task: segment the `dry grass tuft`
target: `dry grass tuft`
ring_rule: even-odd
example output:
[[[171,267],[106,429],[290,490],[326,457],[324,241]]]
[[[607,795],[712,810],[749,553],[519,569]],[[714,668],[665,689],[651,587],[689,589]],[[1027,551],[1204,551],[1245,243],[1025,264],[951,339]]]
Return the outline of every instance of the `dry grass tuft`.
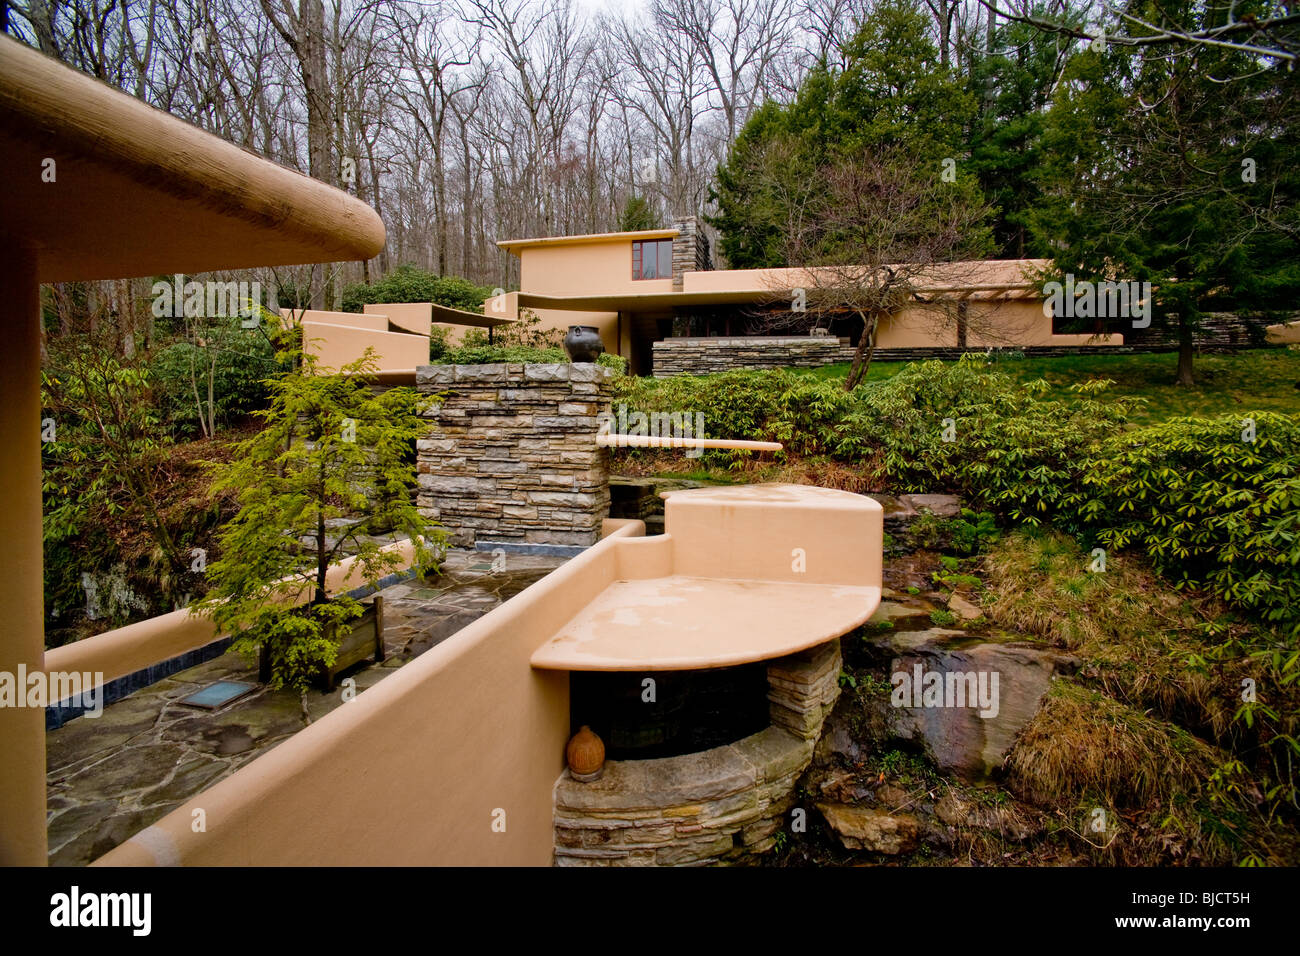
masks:
[[[1014,791],[1037,805],[1058,805],[1088,796],[1100,797],[1109,807],[1140,808],[1169,803],[1179,796],[1198,792],[1222,759],[1211,746],[1177,726],[1132,709],[1103,694],[1062,680],[1056,682],[1038,714],[1020,737],[1006,761],[1007,780]]]
[[[1295,777],[1284,742],[1294,736],[1300,705],[1300,684],[1288,681],[1268,659],[1287,656],[1275,634],[1230,615],[1222,604],[1202,594],[1174,591],[1168,583],[1128,555],[1108,555],[1105,572],[1091,573],[1092,555],[1067,536],[1037,531],[1018,531],[1001,539],[985,557],[985,613],[996,625],[1043,638],[1081,658],[1081,668],[1070,682],[1059,682],[1007,758],[1008,784],[1023,798],[1057,811],[1082,848],[1100,862],[1150,865],[1171,862],[1296,862],[1299,855],[1293,799]],[[1080,830],[1094,806],[1116,811],[1126,832],[1110,844],[1100,844]],[[1257,682],[1263,707],[1252,720],[1240,718],[1243,678]]]
[[[1231,729],[1242,675],[1254,675],[1245,659],[1219,662],[1214,668],[1202,663],[1208,648],[1202,625],[1222,617],[1225,608],[1205,596],[1174,593],[1154,572],[1124,557],[1110,556],[1104,573],[1090,572],[1092,556],[1066,535],[1020,531],[1004,537],[983,560],[988,583],[983,607],[987,616],[1001,627],[1038,636],[1085,659],[1082,675],[1114,697],[1134,707],[1150,709],[1222,744]],[[1213,643],[1221,643],[1248,630],[1237,623]]]
[[[1057,810],[1063,827],[1096,862],[1122,865],[1231,864],[1247,853],[1270,853],[1282,847],[1244,800],[1227,798],[1209,785],[1216,769],[1227,762],[1227,756],[1174,724],[1130,708],[1101,693],[1060,680],[1005,761],[1006,786],[1021,799]]]

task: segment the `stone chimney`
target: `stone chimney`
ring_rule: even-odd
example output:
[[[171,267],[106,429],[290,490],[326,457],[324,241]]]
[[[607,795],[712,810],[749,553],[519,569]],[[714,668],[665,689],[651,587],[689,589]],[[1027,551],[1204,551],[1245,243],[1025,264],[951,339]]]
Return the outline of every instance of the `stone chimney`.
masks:
[[[697,216],[684,216],[673,219],[672,227],[680,232],[673,240],[672,269],[673,291],[681,291],[683,287],[683,273],[690,271],[707,271],[713,268],[708,237],[703,233]]]

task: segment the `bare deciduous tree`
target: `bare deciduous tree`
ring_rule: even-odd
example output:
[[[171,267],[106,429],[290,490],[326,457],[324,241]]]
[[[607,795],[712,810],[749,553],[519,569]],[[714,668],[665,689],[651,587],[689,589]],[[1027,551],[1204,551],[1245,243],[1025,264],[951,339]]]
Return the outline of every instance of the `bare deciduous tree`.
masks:
[[[939,284],[949,286],[955,295],[966,294],[977,274],[963,275],[961,262],[979,250],[984,237],[980,226],[988,210],[938,178],[921,175],[908,155],[898,149],[865,152],[808,167],[806,173],[790,172],[798,164],[788,143],[779,147],[781,154],[764,162],[769,174],[779,167],[798,208],[790,215],[784,236],[785,258],[793,267],[771,282],[772,298],[796,303],[790,321],[814,326],[845,313],[860,319],[862,327],[845,387],[849,391],[861,383],[872,360],[881,320],[906,310],[935,312],[937,318],[951,314],[954,298],[925,293]]]

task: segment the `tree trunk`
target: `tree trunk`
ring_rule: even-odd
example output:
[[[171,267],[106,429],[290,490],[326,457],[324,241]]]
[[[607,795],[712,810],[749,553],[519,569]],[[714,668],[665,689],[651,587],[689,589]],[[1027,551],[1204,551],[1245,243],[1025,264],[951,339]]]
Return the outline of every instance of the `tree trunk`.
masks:
[[[130,294],[130,280],[124,279],[118,281],[114,290],[118,315],[119,327],[122,338],[122,348],[123,356],[128,359],[134,358],[136,354],[135,319],[132,298]]]
[[[299,29],[296,52],[299,62],[307,108],[307,123],[309,174],[320,181],[332,183],[330,172],[330,93],[328,86],[325,34],[324,8],[322,0],[301,0],[299,7]],[[324,273],[321,264],[312,264],[311,269],[310,304],[313,309],[324,309]]]
[[[1195,383],[1193,373],[1194,344],[1191,325],[1185,317],[1179,316],[1179,348],[1176,384],[1183,387],[1193,387]]]
[[[53,18],[48,0],[33,0],[29,5],[28,16],[33,28],[38,47],[44,54],[59,57],[59,51],[55,38],[53,23]],[[9,4],[5,2],[6,14]]]
[[[208,426],[207,430],[209,437],[215,437],[216,426],[215,421],[215,403],[214,390],[215,368],[217,363],[218,353],[214,347],[211,355],[207,385]]]
[[[845,382],[845,391],[852,391],[863,379],[869,367],[875,347],[879,317],[878,313],[874,311],[868,315],[862,315],[864,326],[854,357],[852,366]]]
[[[197,334],[194,334],[194,347],[189,350],[190,358],[190,376],[193,393],[196,404],[196,410],[204,438],[210,437],[207,428],[207,421],[197,382],[197,368],[195,362],[195,352],[197,348]]]
[[[317,527],[317,589],[313,604],[321,604],[328,602],[327,579],[329,564],[324,513],[326,501],[325,488],[326,482],[324,457],[322,457],[319,479],[317,505],[318,510]],[[322,434],[317,438],[323,445],[326,437]]]

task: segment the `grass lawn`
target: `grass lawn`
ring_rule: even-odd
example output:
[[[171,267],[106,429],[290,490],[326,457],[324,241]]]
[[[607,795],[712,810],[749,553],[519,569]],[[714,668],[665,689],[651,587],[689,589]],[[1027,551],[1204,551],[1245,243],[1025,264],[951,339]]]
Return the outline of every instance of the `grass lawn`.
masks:
[[[1300,414],[1300,350],[1266,349],[1197,356],[1194,367],[1196,385],[1188,390],[1173,384],[1177,365],[1177,353],[1129,354],[1109,356],[1079,355],[1056,358],[1001,359],[992,366],[1024,383],[1040,378],[1061,387],[1091,379],[1104,378],[1114,380],[1113,393],[1145,398],[1149,404],[1133,413],[1132,421],[1145,424],[1182,416],[1208,417],[1247,411],[1271,411],[1288,414]],[[873,362],[867,374],[868,381],[888,378],[906,366],[900,362]],[[850,366],[843,364],[803,372],[819,379],[844,378]]]

